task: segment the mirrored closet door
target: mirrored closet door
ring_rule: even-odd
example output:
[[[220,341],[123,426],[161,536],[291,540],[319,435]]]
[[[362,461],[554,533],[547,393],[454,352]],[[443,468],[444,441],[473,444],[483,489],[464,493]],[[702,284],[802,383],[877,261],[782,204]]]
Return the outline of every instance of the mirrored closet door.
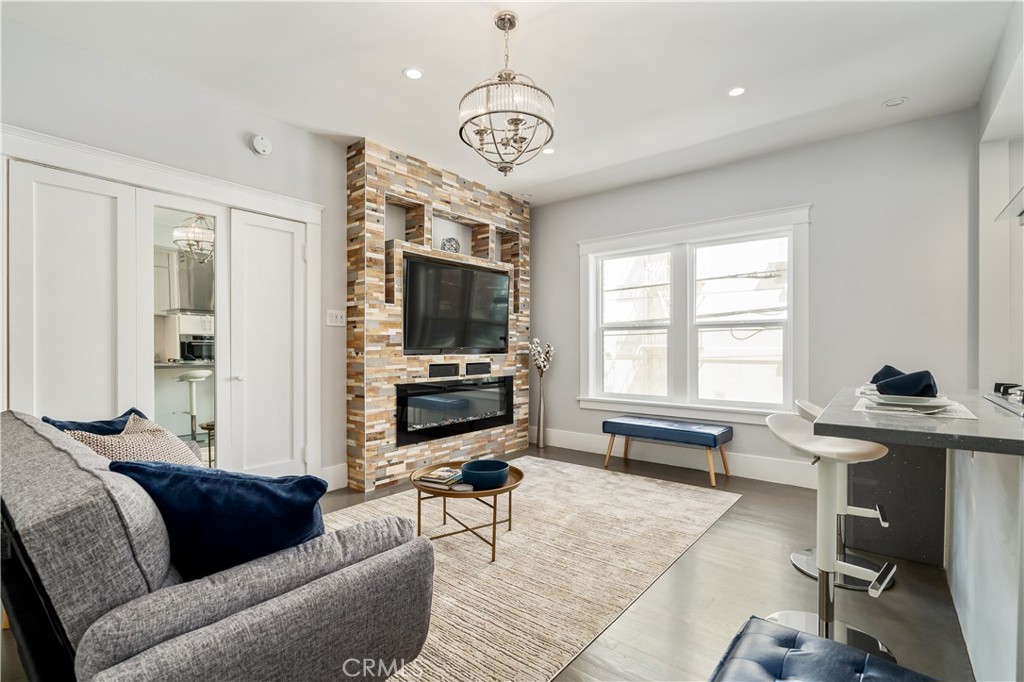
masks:
[[[146,375],[149,386],[140,386],[141,396],[152,396],[152,404],[147,406],[154,420],[187,442],[195,443],[204,465],[218,467],[218,414],[229,397],[225,395],[229,320],[220,310],[227,310],[228,212],[224,206],[140,189],[137,202],[138,224],[147,228],[142,233],[152,237],[140,246],[140,270],[151,273],[152,289],[151,306],[143,314],[142,338],[152,357],[152,368]]]

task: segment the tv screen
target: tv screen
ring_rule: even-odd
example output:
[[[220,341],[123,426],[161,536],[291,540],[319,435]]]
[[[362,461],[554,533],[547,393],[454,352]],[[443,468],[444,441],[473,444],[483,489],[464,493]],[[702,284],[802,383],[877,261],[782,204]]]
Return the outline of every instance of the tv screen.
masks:
[[[404,264],[403,313],[404,348],[406,354],[465,354],[504,353],[508,351],[509,275],[505,273],[406,257]]]

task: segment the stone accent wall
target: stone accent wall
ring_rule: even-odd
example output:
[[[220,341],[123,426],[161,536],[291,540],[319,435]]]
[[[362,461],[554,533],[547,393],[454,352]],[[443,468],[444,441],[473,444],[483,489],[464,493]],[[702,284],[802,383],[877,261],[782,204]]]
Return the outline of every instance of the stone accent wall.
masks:
[[[397,482],[419,467],[438,461],[472,458],[487,454],[499,456],[528,447],[529,205],[511,195],[488,190],[485,186],[370,141],[360,141],[349,147],[347,158],[348,209],[347,248],[348,273],[347,290],[347,453],[349,485],[356,490],[369,490]],[[405,252],[507,271],[512,276],[508,355],[404,356],[402,340],[402,265]],[[463,372],[467,362],[491,361],[493,376],[514,375],[514,424],[398,448],[396,444],[396,384],[428,380],[428,364],[445,362],[460,363]],[[470,254],[451,254],[432,248],[432,217],[436,215],[471,226],[473,243],[463,246]],[[406,207],[405,241],[384,241],[385,206],[389,203]]]

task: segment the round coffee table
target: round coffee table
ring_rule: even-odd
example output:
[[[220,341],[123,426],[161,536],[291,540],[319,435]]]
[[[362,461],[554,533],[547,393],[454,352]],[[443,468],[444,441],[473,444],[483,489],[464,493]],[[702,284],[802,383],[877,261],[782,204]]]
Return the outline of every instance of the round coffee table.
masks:
[[[524,476],[523,472],[515,466],[509,466],[509,476],[505,485],[497,489],[467,491],[463,492],[439,489],[424,485],[418,480],[420,476],[443,467],[461,468],[466,459],[432,464],[416,470],[411,474],[410,479],[417,492],[417,535],[421,535],[422,522],[421,501],[438,498],[442,499],[443,520],[442,525],[446,525],[449,518],[462,526],[461,530],[430,537],[431,541],[467,532],[471,533],[491,547],[491,562],[496,560],[496,530],[498,524],[507,522],[508,530],[512,530],[512,491],[520,485]],[[491,522],[471,527],[456,517],[446,509],[448,498],[459,499],[473,499],[492,509]],[[508,519],[498,519],[498,496],[508,493]],[[476,531],[491,526],[491,540]],[[482,498],[492,497],[491,502]]]

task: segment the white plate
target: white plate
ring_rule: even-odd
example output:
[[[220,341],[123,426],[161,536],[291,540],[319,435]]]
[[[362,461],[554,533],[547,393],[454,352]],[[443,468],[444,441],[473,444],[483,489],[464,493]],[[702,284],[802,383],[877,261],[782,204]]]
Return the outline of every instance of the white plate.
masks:
[[[902,406],[891,404],[877,403],[873,403],[864,407],[868,410],[874,412],[880,412],[892,414],[901,413],[916,413],[929,415],[939,413],[947,409],[952,406],[940,406],[936,407],[915,405],[916,406]]]
[[[874,394],[868,394],[863,397],[877,404],[884,404],[914,407],[948,407],[957,404],[943,396],[929,397]]]

